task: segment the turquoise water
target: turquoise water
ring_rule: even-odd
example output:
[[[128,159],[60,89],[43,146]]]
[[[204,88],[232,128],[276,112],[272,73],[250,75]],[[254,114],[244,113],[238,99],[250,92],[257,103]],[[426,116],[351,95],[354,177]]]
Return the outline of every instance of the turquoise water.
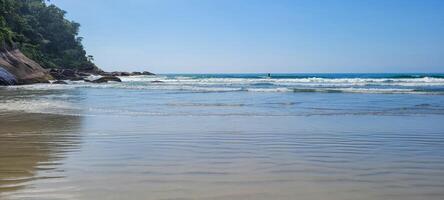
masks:
[[[390,199],[398,200],[429,199],[444,199],[444,79],[441,74],[270,74],[220,74],[196,75],[188,74],[170,75],[122,77],[123,83],[96,84],[70,81],[68,85],[41,84],[0,88],[0,199],[289,199],[326,199],[351,200]]]
[[[25,86],[8,87],[0,89],[2,96],[0,109],[24,111],[38,113],[50,113],[70,115],[142,115],[151,116],[155,115],[176,116],[270,116],[345,115],[372,115],[435,114],[440,115],[444,113],[444,81],[443,74],[273,74],[269,77],[265,74],[181,74],[179,75],[169,75],[122,77],[123,83],[94,84],[82,82],[71,82],[67,85],[40,84]]]

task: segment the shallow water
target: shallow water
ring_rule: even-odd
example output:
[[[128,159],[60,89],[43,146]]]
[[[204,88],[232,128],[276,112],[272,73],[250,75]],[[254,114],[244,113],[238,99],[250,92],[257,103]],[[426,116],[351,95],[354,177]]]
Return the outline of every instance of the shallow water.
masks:
[[[403,199],[444,199],[444,95],[433,93],[394,93],[367,92],[351,93],[252,91],[222,91],[214,89],[236,87],[238,83],[222,87],[212,79],[221,77],[203,77],[197,81],[210,83],[210,90],[198,91],[185,88],[172,88],[171,84],[154,84],[149,81],[160,79],[166,82],[168,77],[131,77],[126,82],[94,85],[80,82],[67,85],[38,85],[0,88],[0,199],[206,199]],[[175,81],[191,79],[181,75],[175,77]],[[230,79],[247,79],[244,77],[225,77],[225,83]],[[266,84],[247,87],[271,87]],[[251,83],[253,78],[247,78]]]

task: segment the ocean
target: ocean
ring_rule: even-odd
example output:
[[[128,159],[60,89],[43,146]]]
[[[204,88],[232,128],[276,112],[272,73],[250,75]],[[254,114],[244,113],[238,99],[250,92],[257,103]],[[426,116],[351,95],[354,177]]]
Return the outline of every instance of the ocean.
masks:
[[[121,77],[122,83],[114,82],[98,84],[69,80],[67,85],[46,84],[0,87],[0,199],[342,199],[403,199],[444,199],[444,74],[417,74],[174,74]]]
[[[121,77],[124,83],[95,84],[75,81],[65,85],[39,84],[4,88],[0,90],[2,96],[0,109],[4,110],[71,115],[123,115],[172,116],[268,116],[272,115],[283,116],[332,115],[387,115],[410,114],[444,114],[444,74],[271,74],[271,78],[266,74],[177,74],[175,75],[141,76]]]

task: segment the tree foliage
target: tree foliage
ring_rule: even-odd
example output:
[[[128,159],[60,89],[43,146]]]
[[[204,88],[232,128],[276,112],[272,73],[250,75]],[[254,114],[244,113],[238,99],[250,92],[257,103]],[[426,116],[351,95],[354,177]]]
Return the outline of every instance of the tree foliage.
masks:
[[[65,19],[66,12],[55,6],[47,4],[44,0],[0,0],[0,42],[8,46],[16,45],[24,54],[37,62],[46,68],[92,69],[96,68],[91,59],[88,58],[81,42],[82,38],[77,36],[81,24]]]

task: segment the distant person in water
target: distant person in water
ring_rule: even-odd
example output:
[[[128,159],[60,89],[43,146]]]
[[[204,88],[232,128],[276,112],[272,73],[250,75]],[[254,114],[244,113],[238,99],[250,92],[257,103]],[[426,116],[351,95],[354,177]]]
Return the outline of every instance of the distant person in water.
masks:
[[[271,74],[269,72],[267,76],[270,78],[271,78]]]

